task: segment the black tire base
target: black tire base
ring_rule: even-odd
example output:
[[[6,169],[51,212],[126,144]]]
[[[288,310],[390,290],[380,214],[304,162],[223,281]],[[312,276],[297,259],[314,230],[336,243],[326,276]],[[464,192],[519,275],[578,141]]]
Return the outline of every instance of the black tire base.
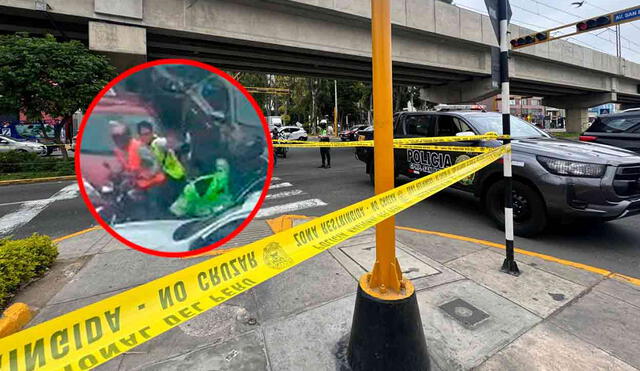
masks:
[[[390,301],[378,299],[364,292],[359,284],[356,300],[352,327],[347,352],[347,356],[350,367],[353,371],[368,370],[395,370],[419,371],[430,370],[430,362],[415,292],[406,299]]]

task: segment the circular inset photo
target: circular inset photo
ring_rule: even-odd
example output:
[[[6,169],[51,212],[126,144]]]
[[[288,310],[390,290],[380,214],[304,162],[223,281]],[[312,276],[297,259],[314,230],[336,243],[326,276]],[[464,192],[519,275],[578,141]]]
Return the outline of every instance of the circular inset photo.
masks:
[[[106,230],[126,245],[149,254],[174,257],[196,255],[220,246],[240,232],[256,214],[266,195],[271,176],[273,151],[265,118],[255,101],[241,85],[225,73],[211,66],[190,60],[159,60],[141,65],[127,71],[108,84],[94,100],[84,116],[77,139],[76,171],[82,195],[93,215]]]

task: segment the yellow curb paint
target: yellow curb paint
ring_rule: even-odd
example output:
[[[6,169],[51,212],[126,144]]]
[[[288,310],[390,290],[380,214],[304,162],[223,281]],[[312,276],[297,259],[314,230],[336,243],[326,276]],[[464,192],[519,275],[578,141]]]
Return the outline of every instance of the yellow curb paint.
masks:
[[[504,245],[484,240],[477,239],[463,236],[456,235],[440,232],[424,230],[415,228],[408,227],[396,226],[397,229],[410,231],[425,234],[435,235],[443,237],[465,241],[484,245],[504,249]]]
[[[640,286],[640,279],[629,276],[624,275],[616,273],[612,273],[611,277],[616,279],[622,281],[628,282],[635,285]]]
[[[301,215],[284,215],[279,217],[271,219],[265,220],[274,233],[278,233],[285,230],[289,229],[293,227],[293,219],[309,219],[309,217]]]
[[[8,180],[0,181],[0,186],[5,185],[24,184],[56,181],[73,180],[77,179],[75,175],[70,176],[50,177],[38,178],[28,179],[24,179]]]
[[[23,303],[14,303],[5,310],[2,317],[0,319],[0,338],[5,337],[19,331],[32,319],[33,313],[29,307],[29,306]]]
[[[521,254],[536,257],[545,260],[595,273],[609,278],[614,278],[640,286],[640,279],[609,271],[608,270],[580,263],[558,258],[548,255],[521,249],[515,249],[515,251]],[[434,235],[446,238],[459,240],[478,244],[496,248],[505,249],[505,245],[484,240],[442,232],[424,230],[410,227],[396,226],[396,229],[409,231],[424,234]],[[300,215],[285,215],[280,217],[268,220],[266,221],[275,233],[291,228],[293,219],[306,219],[311,218]]]
[[[57,243],[67,239],[81,235],[91,231],[97,230],[102,228],[99,226],[95,226],[67,235],[53,240],[54,243]]]
[[[580,263],[558,258],[544,254],[529,251],[520,249],[515,249],[515,251],[521,254],[540,258],[544,260],[551,261],[560,264],[584,270],[610,278],[615,278],[621,280],[640,286],[640,279],[613,272],[600,268]],[[425,234],[435,235],[448,238],[470,242],[492,247],[504,249],[504,245],[483,240],[462,236],[447,233],[424,230],[408,227],[404,227],[396,226],[397,229],[410,231]]]

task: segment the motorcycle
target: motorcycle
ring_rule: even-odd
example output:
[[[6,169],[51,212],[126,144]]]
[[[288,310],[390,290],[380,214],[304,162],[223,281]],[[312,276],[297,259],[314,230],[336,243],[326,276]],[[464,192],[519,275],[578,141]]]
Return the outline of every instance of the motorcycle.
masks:
[[[135,189],[133,178],[124,172],[120,171],[112,171],[111,167],[106,162],[102,165],[110,172],[109,181],[108,183],[99,188],[95,188],[84,180],[85,188],[96,210],[102,219],[111,225],[132,220],[132,216],[130,215],[130,211],[134,205],[142,199],[141,194]]]
[[[171,252],[177,252],[192,251],[217,242],[234,230],[246,220],[259,200],[266,177],[262,176],[256,179],[237,193],[234,197],[231,205],[208,216],[200,218],[165,220],[153,220],[121,223],[113,226],[114,230],[126,239],[134,242],[138,241],[147,248],[158,251]]]

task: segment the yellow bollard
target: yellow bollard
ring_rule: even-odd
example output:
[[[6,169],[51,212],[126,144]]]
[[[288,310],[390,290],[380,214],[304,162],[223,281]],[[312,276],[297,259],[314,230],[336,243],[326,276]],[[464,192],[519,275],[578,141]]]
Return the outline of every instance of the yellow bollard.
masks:
[[[373,80],[374,134],[374,163],[375,193],[379,194],[394,188],[393,112],[393,107],[391,39],[390,1],[386,0],[381,1],[372,0],[372,58]],[[391,217],[376,225],[376,261],[370,276],[366,279],[369,283],[363,288],[371,295],[382,298],[394,298],[406,296],[406,291],[402,284],[402,273],[396,258],[395,249],[395,217]]]
[[[352,371],[385,371],[395,369],[401,369],[409,371],[430,371],[430,362],[415,291],[411,281],[403,278],[395,251],[395,219],[391,217],[376,225],[376,261],[371,272],[360,277],[347,353],[347,359]],[[394,188],[393,117],[390,0],[371,0],[372,12],[372,49],[374,124],[374,159],[375,193],[379,194]]]

